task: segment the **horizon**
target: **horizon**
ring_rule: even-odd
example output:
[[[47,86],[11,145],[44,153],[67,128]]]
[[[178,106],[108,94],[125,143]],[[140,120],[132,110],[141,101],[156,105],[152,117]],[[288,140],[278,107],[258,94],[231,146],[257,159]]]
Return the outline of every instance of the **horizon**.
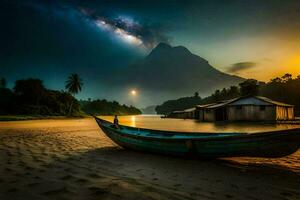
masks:
[[[64,89],[64,84],[68,75],[72,73],[78,73],[84,81],[83,91],[75,96],[79,99],[106,99],[141,107],[154,105],[177,95],[174,91],[167,92],[142,86],[138,83],[125,85],[115,75],[122,70],[129,70],[131,65],[141,60],[150,53],[157,44],[164,42],[173,46],[183,46],[196,55],[208,61],[213,67],[222,72],[246,78],[251,78],[266,82],[273,78],[289,73],[296,77],[300,74],[300,61],[299,48],[300,40],[296,38],[300,31],[300,27],[297,21],[300,15],[296,10],[300,8],[300,4],[296,1],[290,1],[283,4],[279,1],[258,1],[246,2],[232,1],[225,3],[221,1],[188,1],[184,3],[178,1],[161,3],[149,1],[141,3],[134,1],[130,5],[122,1],[106,2],[88,2],[72,1],[68,2],[58,1],[53,3],[30,0],[21,2],[3,0],[1,4],[1,20],[4,32],[0,33],[2,45],[1,53],[1,70],[0,75],[7,80],[11,89],[16,79],[37,78],[42,79],[47,88],[59,90]],[[178,93],[178,97],[194,95],[187,91]],[[137,89],[137,95],[133,99],[129,92]],[[202,97],[208,96],[211,92],[203,92],[199,91]],[[148,100],[156,92],[155,101]],[[17,13],[13,17],[8,13]],[[170,12],[163,12],[168,8]]]

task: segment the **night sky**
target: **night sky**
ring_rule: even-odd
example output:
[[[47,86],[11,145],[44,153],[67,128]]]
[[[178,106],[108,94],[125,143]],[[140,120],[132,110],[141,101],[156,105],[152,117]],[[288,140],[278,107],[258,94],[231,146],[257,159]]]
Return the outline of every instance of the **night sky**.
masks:
[[[76,98],[104,98],[117,100],[123,103],[132,103],[139,106],[145,106],[151,104],[151,100],[142,101],[144,91],[140,91],[140,100],[130,98],[128,88],[117,85],[114,81],[120,70],[143,58],[160,42],[168,43],[173,46],[180,45],[187,47],[190,51],[209,61],[213,66],[222,71],[248,78],[254,78],[265,81],[275,76],[280,76],[287,72],[291,73],[295,76],[300,74],[300,1],[255,0],[249,1],[244,0],[236,1],[225,0],[191,1],[127,1],[123,0],[105,1],[20,1],[8,0],[0,2],[0,77],[5,77],[11,88],[17,79],[33,77],[42,79],[47,87],[54,89],[64,89],[65,80],[70,73],[78,73],[84,81],[83,91]]]

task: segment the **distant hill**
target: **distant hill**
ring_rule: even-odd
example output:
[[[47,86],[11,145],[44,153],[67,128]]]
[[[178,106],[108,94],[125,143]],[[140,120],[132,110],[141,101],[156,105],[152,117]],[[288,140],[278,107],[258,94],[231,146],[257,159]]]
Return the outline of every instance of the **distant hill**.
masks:
[[[192,94],[197,91],[202,95],[207,95],[220,88],[236,85],[244,80],[243,78],[224,73],[216,69],[208,63],[208,61],[192,53],[186,48],[182,46],[173,47],[164,43],[160,43],[142,60],[132,65],[129,70],[125,71],[123,76],[127,83],[131,85],[137,85],[144,90],[150,91],[149,93],[153,100],[163,99],[165,100],[182,96],[186,96]],[[157,93],[161,95],[159,97]]]
[[[155,105],[153,106],[149,106],[145,108],[140,109],[143,115],[144,114],[156,114],[156,109],[155,111],[156,106]]]
[[[155,109],[158,114],[163,114],[165,115],[170,113],[174,111],[178,111],[183,110],[194,107],[195,106],[201,103],[202,100],[201,97],[197,96],[193,96],[191,97],[184,97],[174,100],[169,100],[165,102],[161,105],[158,105]]]

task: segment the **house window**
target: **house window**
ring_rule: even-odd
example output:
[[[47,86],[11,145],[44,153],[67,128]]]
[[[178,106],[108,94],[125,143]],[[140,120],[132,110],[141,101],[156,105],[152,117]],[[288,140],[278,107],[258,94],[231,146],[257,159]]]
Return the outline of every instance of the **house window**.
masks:
[[[236,106],[236,110],[242,110],[242,106],[241,105],[237,105],[239,106]]]
[[[266,110],[266,106],[262,105],[260,107],[260,111],[265,111]]]

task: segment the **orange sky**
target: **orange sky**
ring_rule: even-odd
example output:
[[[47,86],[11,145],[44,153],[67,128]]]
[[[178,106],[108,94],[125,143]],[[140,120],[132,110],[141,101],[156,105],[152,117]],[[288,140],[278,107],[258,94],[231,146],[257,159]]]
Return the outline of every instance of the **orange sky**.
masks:
[[[208,60],[210,64],[222,71],[227,72],[232,65],[232,64],[242,62],[253,62],[257,64],[251,68],[237,72],[234,74],[247,78],[254,78],[263,81],[268,81],[272,78],[279,76],[280,77],[286,73],[291,73],[296,78],[300,73],[300,39],[286,35],[266,35],[258,37],[238,38],[229,40],[209,46],[209,48],[192,48],[192,51],[196,54]]]

